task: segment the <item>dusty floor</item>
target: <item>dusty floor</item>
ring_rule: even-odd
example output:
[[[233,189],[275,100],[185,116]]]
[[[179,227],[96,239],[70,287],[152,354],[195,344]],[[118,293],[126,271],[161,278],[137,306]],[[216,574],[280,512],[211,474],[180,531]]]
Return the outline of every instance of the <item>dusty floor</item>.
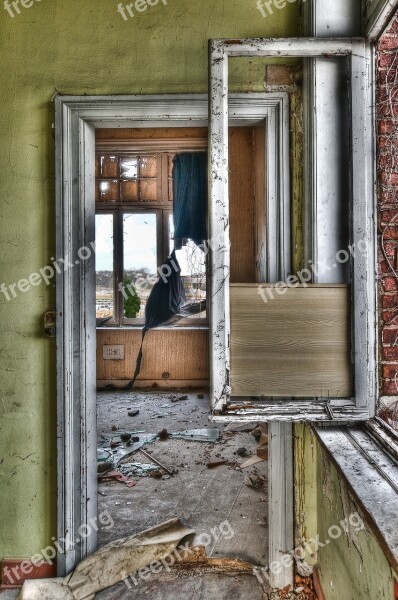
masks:
[[[99,514],[109,511],[110,517],[99,531],[99,545],[136,533],[174,517],[178,517],[196,532],[190,541],[194,545],[205,545],[208,557],[230,557],[242,559],[253,565],[266,566],[268,553],[267,508],[267,461],[243,470],[239,468],[249,457],[256,454],[257,441],[250,431],[234,431],[208,422],[208,396],[203,392],[160,393],[151,391],[144,394],[128,392],[102,392],[98,394],[98,438],[108,447],[111,439],[120,440],[120,434],[136,432],[138,438],[142,433],[155,434],[164,429],[171,433],[189,429],[220,429],[220,441],[213,443],[170,438],[162,441],[158,439],[143,447],[146,452],[176,473],[162,478],[130,476],[137,484],[130,488],[118,481],[99,482]],[[231,575],[197,572],[163,572],[151,575],[149,579],[124,582],[96,595],[96,600],[126,600],[130,598],[158,600],[177,600],[182,597],[197,600],[244,600],[307,599],[311,596],[300,594],[272,593],[252,575]],[[149,459],[138,449],[127,462],[150,463]],[[4,592],[0,600],[14,600],[18,592]],[[210,461],[229,461],[212,469],[206,467]],[[258,481],[259,488],[249,486],[248,475]],[[127,449],[125,442],[109,451]],[[101,450],[99,455],[102,459],[109,453]],[[137,416],[128,416],[133,413],[139,409]],[[185,396],[184,400],[171,402]]]
[[[217,427],[220,431],[220,442],[212,443],[175,439],[157,440],[143,449],[169,468],[179,470],[175,475],[161,479],[131,476],[136,483],[131,489],[116,481],[99,484],[99,513],[108,510],[115,526],[99,530],[99,545],[140,531],[174,517],[180,517],[186,525],[195,530],[194,545],[205,545],[209,557],[238,557],[255,565],[267,565],[267,461],[262,462],[242,471],[239,466],[256,453],[257,443],[255,437],[249,432],[222,431],[225,427],[208,422],[208,395],[196,391],[175,393],[148,392],[144,393],[98,393],[98,434],[115,434],[136,432],[157,433],[165,428],[170,433],[188,429]],[[201,577],[182,578],[174,576],[156,577],[129,590],[124,584],[98,596],[102,600],[124,598],[130,596],[168,599],[180,597],[211,598],[262,599],[264,590],[254,576],[233,577],[209,574]],[[250,474],[259,477],[259,488],[248,487],[245,482]],[[129,461],[148,463],[148,459],[138,450]],[[228,460],[228,464],[211,469],[207,467],[208,462]],[[175,402],[171,400],[186,395],[188,399]],[[127,415],[137,410],[141,411],[136,417]]]

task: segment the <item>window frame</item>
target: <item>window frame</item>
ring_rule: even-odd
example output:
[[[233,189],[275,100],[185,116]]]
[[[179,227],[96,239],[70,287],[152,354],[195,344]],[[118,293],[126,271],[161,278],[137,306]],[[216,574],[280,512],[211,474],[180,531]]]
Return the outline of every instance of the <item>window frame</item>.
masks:
[[[210,208],[210,237],[222,251],[212,252],[210,270],[213,275],[209,292],[213,300],[210,324],[211,335],[218,338],[217,351],[212,357],[210,396],[214,420],[229,421],[235,418],[241,421],[259,419],[289,421],[331,421],[340,422],[366,420],[374,416],[377,394],[376,351],[377,347],[376,324],[376,270],[374,222],[375,206],[372,155],[373,132],[372,89],[370,72],[371,56],[370,46],[362,39],[289,38],[285,39],[245,39],[235,40],[213,39],[209,43],[211,93],[209,98],[210,134],[209,162],[210,184],[209,196]],[[352,312],[353,332],[352,337],[355,395],[349,400],[329,398],[300,401],[292,399],[258,401],[240,400],[231,405],[230,368],[230,294],[229,267],[230,263],[228,166],[228,57],[278,57],[319,58],[324,56],[347,57],[350,63],[351,185],[352,242],[356,248],[359,240],[366,240],[366,250],[352,260]],[[311,131],[309,145],[316,148],[316,136]]]
[[[153,201],[124,201],[120,198],[116,201],[95,201],[95,214],[113,214],[114,232],[114,316],[108,321],[99,327],[104,328],[142,328],[145,322],[145,318],[128,319],[124,315],[122,294],[119,290],[119,284],[123,281],[124,273],[124,247],[123,214],[156,214],[157,244],[157,269],[161,267],[170,252],[170,243],[169,216],[173,214],[173,203],[169,196],[169,189],[168,162],[170,155],[184,150],[176,145],[172,150],[158,149],[163,141],[149,140],[138,149],[132,141],[123,145],[122,150],[118,149],[118,140],[114,140],[113,147],[111,142],[105,142],[105,148],[101,147],[96,149],[96,160],[105,154],[117,156],[118,168],[120,170],[120,161],[122,156],[156,156],[159,168],[158,183],[158,195],[161,200]],[[206,317],[200,318],[194,317],[181,319],[167,328],[203,328],[208,329],[209,323],[208,311]],[[117,179],[119,187],[123,178],[119,173],[118,177],[96,177],[96,182],[109,179]],[[206,255],[206,289],[208,286],[208,259]],[[185,147],[184,151],[190,151],[190,147]],[[191,145],[195,149],[195,140]],[[141,180],[138,175],[137,180]]]

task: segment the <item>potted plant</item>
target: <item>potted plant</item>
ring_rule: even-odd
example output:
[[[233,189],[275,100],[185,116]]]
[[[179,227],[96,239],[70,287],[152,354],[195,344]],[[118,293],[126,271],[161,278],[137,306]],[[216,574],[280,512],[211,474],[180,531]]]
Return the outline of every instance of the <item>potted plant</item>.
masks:
[[[124,291],[124,313],[126,318],[135,318],[140,309],[141,303],[140,298],[137,293],[134,285],[131,279],[126,276],[123,281]]]

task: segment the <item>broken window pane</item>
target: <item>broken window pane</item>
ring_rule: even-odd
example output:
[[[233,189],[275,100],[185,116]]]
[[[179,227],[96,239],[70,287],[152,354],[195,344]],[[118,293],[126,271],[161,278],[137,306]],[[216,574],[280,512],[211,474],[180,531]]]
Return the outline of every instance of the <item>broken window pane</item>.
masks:
[[[119,174],[118,171],[118,163],[117,156],[101,156],[101,177],[106,178],[117,178]]]
[[[119,191],[118,180],[100,180],[98,183],[98,201],[111,201],[113,202],[119,200]]]
[[[176,255],[181,269],[181,274],[184,284],[187,303],[195,303],[206,300],[206,255],[192,240],[188,240],[185,246],[181,249],[176,251]],[[169,220],[170,253],[174,247],[173,236],[174,238],[174,230],[173,215],[170,213]],[[206,318],[206,310],[200,313],[188,318]]]
[[[120,177],[126,179],[138,179],[138,157],[122,157],[120,161]]]

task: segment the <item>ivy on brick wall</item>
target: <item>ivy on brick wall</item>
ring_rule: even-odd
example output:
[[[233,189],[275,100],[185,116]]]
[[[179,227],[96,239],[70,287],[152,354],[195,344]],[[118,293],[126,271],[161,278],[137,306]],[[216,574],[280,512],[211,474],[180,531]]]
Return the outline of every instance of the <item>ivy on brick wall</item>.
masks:
[[[376,108],[378,135],[377,173],[378,187],[378,265],[380,320],[380,359],[382,364],[381,375],[381,391],[386,396],[398,396],[398,17],[396,17],[387,31],[380,40],[377,50],[377,87]],[[398,410],[397,403],[394,410]]]

